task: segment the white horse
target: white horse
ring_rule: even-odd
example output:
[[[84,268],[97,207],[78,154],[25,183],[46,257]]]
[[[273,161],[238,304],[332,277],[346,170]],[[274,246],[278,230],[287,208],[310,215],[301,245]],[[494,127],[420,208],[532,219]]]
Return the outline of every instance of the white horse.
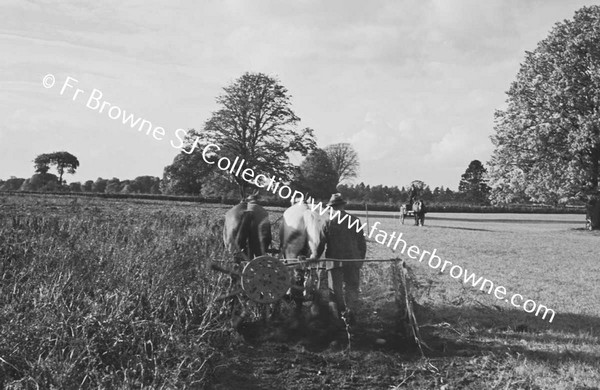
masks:
[[[293,205],[284,212],[280,232],[280,250],[284,259],[298,259],[299,257],[316,258],[318,246],[323,238],[321,230],[325,219],[317,213],[312,211],[305,202],[299,201],[297,198],[292,200]],[[303,295],[299,289],[292,290],[292,297],[299,310],[306,296],[310,296],[312,288],[313,282],[311,278],[306,279],[302,267],[295,268],[295,284],[299,287],[304,286],[309,288],[305,290]]]

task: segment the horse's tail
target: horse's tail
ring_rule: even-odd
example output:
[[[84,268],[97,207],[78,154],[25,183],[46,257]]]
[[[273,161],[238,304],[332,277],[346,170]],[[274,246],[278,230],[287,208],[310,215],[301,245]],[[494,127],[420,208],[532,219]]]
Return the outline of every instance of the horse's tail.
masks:
[[[253,213],[250,211],[244,211],[241,217],[239,228],[237,232],[235,240],[238,246],[238,248],[251,258],[251,256],[247,253],[251,246],[251,242],[250,244],[252,234],[251,234],[253,218]]]
[[[317,249],[323,239],[321,227],[323,222],[316,213],[314,213],[309,210],[306,210],[303,216],[307,235],[307,243],[310,249],[310,253],[311,257],[316,256]]]

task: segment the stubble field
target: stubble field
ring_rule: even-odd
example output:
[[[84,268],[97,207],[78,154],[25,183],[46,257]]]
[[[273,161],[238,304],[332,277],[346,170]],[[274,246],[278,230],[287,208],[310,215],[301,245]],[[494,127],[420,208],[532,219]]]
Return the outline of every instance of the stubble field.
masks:
[[[0,388],[119,388],[378,389],[598,389],[600,385],[600,233],[584,231],[582,215],[505,215],[429,214],[423,227],[401,224],[390,214],[369,215],[369,224],[380,221],[379,229],[402,232],[404,240],[424,250],[436,250],[438,256],[505,287],[509,294],[518,293],[557,311],[552,323],[509,305],[404,256],[414,275],[417,317],[426,346],[424,358],[399,330],[389,265],[380,262],[363,267],[362,307],[350,347],[342,339],[332,344],[318,344],[289,332],[307,333],[284,322],[278,330],[276,324],[249,323],[242,336],[229,328],[228,306],[214,298],[227,290],[228,279],[208,266],[211,261],[228,261],[221,245],[222,207],[178,202],[121,201],[70,197],[0,195]],[[369,242],[368,258],[392,258],[400,255],[377,243]],[[271,220],[276,224],[282,210],[271,210]]]

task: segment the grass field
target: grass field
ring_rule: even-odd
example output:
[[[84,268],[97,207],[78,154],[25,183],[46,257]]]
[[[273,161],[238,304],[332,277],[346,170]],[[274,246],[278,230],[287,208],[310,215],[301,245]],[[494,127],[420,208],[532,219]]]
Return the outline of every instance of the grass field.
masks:
[[[313,346],[275,332],[259,340],[245,340],[230,328],[227,307],[213,299],[226,290],[227,278],[209,269],[209,261],[227,261],[221,247],[221,220],[225,207],[176,202],[33,196],[0,198],[0,388],[125,388],[388,389],[598,389],[600,385],[600,233],[584,231],[582,215],[428,214],[423,228],[400,224],[393,214],[369,215],[369,224],[380,221],[379,229],[401,232],[408,243],[430,251],[477,274],[556,311],[552,324],[507,304],[403,255],[415,275],[417,316],[427,348],[424,357],[399,334],[388,264],[365,264],[362,290],[363,308],[358,314],[364,328],[356,334],[350,350],[343,345]],[[391,258],[399,255],[378,243],[369,242],[368,258]],[[282,210],[270,209],[273,223]]]

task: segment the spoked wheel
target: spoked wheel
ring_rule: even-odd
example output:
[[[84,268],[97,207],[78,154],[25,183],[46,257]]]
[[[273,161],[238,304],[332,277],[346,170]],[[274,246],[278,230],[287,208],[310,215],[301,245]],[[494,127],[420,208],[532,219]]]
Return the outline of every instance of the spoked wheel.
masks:
[[[224,268],[212,263],[213,270],[231,274],[233,285],[230,293],[221,296],[217,299],[231,299],[232,303],[231,307],[232,313],[232,324],[235,329],[239,326],[248,313],[247,303],[249,299],[259,305],[259,310],[263,312],[262,315],[266,318],[267,305],[280,301],[291,287],[291,276],[287,267],[278,259],[271,256],[265,255],[256,258],[246,263],[241,272]]]

